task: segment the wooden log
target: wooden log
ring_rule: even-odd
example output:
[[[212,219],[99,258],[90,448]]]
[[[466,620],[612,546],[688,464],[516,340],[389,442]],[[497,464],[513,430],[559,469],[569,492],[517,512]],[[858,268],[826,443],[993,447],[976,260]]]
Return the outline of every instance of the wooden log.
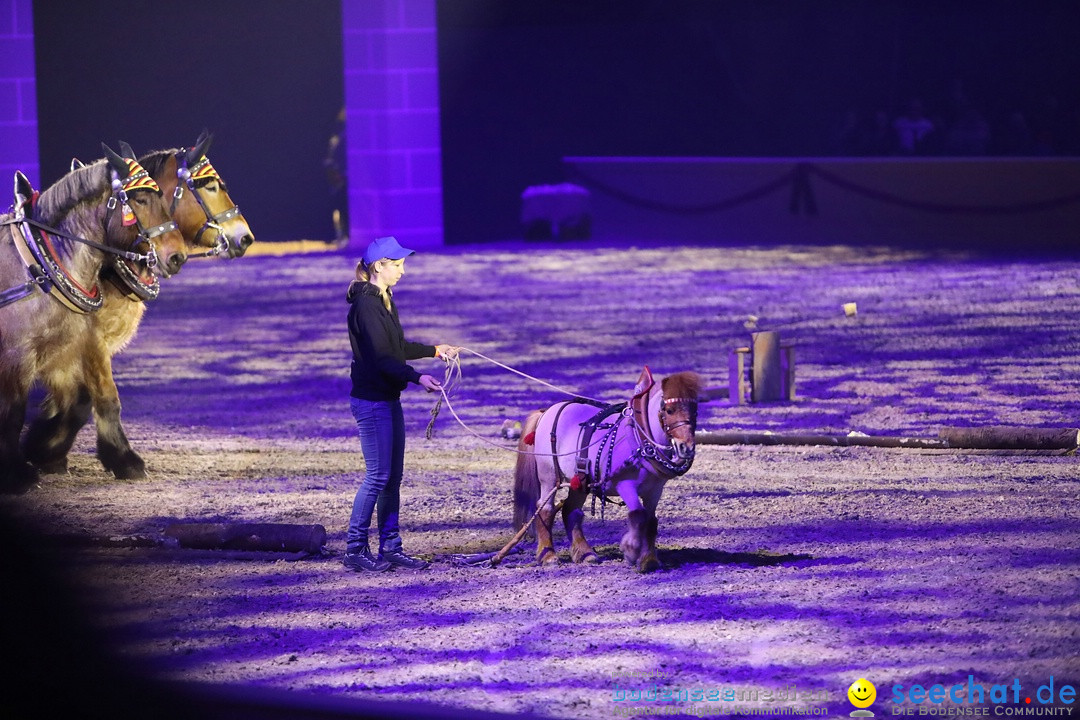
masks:
[[[844,435],[782,434],[737,432],[699,432],[694,435],[696,443],[704,445],[736,445],[859,446],[928,449],[1057,450],[1077,449],[1080,428],[1047,429],[996,426],[977,428],[945,428],[940,431],[939,438],[918,438],[894,436]]]
[[[182,548],[303,552],[318,553],[325,544],[327,535],[325,528],[319,525],[217,523],[185,523],[168,525],[164,531],[163,536],[174,539]]]
[[[1077,447],[1080,431],[1076,428],[1033,428],[1009,426],[988,426],[964,428],[943,428],[938,435],[953,447],[976,449],[1029,449],[1033,450],[1072,449]]]
[[[702,431],[695,434],[695,443],[706,445],[742,445],[857,446],[938,449],[947,449],[951,447],[946,440],[903,437],[856,435],[841,436],[801,434],[795,435],[785,435],[769,433],[725,432],[712,432]]]
[[[733,349],[729,357],[729,379],[728,398],[733,405],[744,405],[748,398],[749,383],[746,374],[746,360],[750,350],[747,346]]]
[[[782,374],[781,378],[782,382],[782,394],[784,399],[790,402],[795,401],[795,349],[794,345],[790,343],[782,342],[780,346],[780,357]]]
[[[780,334],[777,330],[752,333],[751,402],[777,401],[783,399],[783,373],[780,345]]]

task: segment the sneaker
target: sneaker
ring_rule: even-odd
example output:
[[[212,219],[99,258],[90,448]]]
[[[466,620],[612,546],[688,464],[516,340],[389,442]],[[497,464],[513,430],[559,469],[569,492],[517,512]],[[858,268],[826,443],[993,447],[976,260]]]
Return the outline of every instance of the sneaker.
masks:
[[[420,570],[429,567],[430,563],[421,559],[408,556],[403,552],[399,550],[383,552],[379,556],[381,561],[385,561],[389,564],[411,570]]]
[[[347,552],[343,558],[343,563],[346,568],[355,571],[373,571],[377,572],[390,570],[392,564],[384,560],[375,558],[367,547],[365,547],[355,552]]]

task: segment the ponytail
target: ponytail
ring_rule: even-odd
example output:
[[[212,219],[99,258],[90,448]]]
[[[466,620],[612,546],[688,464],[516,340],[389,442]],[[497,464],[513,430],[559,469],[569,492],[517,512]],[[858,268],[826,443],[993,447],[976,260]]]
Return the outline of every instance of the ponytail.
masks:
[[[362,258],[357,264],[355,271],[355,279],[350,285],[350,290],[355,283],[369,283],[371,279],[371,267],[374,263],[368,264]],[[388,312],[391,308],[390,294],[385,288],[375,285],[378,290],[383,303]]]

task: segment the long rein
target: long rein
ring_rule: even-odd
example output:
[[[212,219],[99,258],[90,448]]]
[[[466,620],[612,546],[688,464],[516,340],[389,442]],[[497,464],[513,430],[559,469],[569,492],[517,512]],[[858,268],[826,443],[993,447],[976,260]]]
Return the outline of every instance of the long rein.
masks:
[[[35,227],[51,235],[84,244],[102,252],[109,253],[128,260],[144,262],[151,267],[156,266],[157,258],[156,253],[153,252],[142,254],[105,245],[80,236],[70,234],[28,217],[10,218],[6,220],[0,220],[0,226],[5,226],[25,224]],[[141,244],[144,240],[138,240],[131,245]],[[164,223],[161,227],[169,223]]]
[[[152,244],[150,253],[142,254],[109,246],[75,235],[70,234],[29,217],[14,215],[16,216],[0,221],[0,227],[8,227],[19,225],[31,226],[56,237],[84,244],[102,252],[112,254],[125,259],[137,262],[144,262],[150,271],[154,272],[157,262],[157,256]],[[32,265],[26,264],[31,279],[19,285],[0,291],[0,307],[19,301],[33,294],[35,286],[47,291],[57,280],[44,265],[46,261],[26,242],[30,252],[38,262]],[[150,238],[141,233],[132,247],[144,241],[149,242]],[[166,223],[152,230],[167,230]],[[53,259],[54,264],[60,262]]]

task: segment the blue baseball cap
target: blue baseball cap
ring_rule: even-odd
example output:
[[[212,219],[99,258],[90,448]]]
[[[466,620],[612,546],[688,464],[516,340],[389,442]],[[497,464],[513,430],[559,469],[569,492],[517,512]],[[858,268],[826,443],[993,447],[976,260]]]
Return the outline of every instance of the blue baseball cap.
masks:
[[[381,259],[386,258],[393,260],[403,259],[415,253],[415,251],[402,247],[393,236],[374,239],[367,247],[363,256],[364,263],[369,265]]]

